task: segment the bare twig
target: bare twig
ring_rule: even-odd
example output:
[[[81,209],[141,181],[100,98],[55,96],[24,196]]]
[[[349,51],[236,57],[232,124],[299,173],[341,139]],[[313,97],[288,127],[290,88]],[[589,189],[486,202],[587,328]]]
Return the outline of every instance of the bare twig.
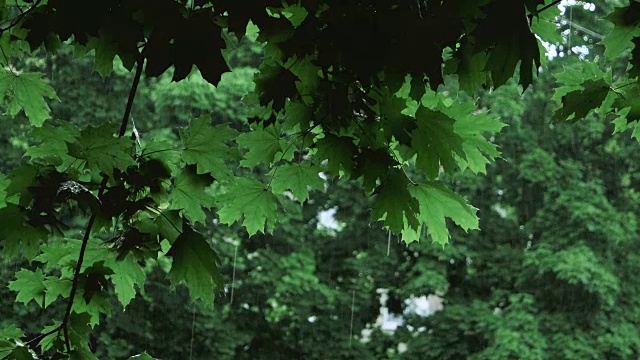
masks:
[[[23,12],[21,10],[21,14],[12,19],[10,23],[7,27],[3,28],[0,29],[0,35],[1,35],[6,31],[11,29],[17,25],[20,21],[23,18],[35,9],[40,4],[41,0],[36,0],[32,6],[27,10]]]

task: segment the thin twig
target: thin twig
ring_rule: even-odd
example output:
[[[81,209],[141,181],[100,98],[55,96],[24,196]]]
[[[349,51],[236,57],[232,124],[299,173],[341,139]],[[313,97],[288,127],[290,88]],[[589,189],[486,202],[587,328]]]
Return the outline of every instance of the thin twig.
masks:
[[[11,22],[6,28],[0,29],[0,35],[1,35],[6,31],[11,29],[17,25],[19,21],[27,15],[32,11],[40,4],[41,0],[36,0],[32,6],[27,10],[24,12],[21,11],[21,14],[15,17]]]
[[[134,78],[129,94],[127,103],[118,136],[121,137],[125,134],[128,122],[133,105],[133,103],[141,77],[143,68],[144,60],[144,50],[140,55],[137,64],[136,72]]]
[[[284,150],[281,155],[280,158],[274,163],[278,163],[283,160],[287,153],[300,137],[301,138],[303,139],[303,143],[306,136],[308,134],[314,129],[318,126],[320,125],[320,123],[316,123],[316,124],[310,127],[296,136],[288,145]],[[274,169],[274,170],[268,183],[266,188],[270,187],[272,182],[275,177],[275,175],[280,166],[281,165],[277,165]]]
[[[60,325],[64,333],[66,347],[68,354],[71,351],[69,335],[68,334],[68,322],[79,283],[80,273],[92,227],[97,217],[97,214],[92,214],[87,224],[84,234],[79,254],[74,273],[71,291],[69,297],[64,317],[62,323]],[[102,191],[102,184],[106,187],[107,178],[103,178],[101,186]]]
[[[559,4],[563,0],[555,0],[549,4],[538,10],[537,9],[537,14],[539,14],[544,11]]]

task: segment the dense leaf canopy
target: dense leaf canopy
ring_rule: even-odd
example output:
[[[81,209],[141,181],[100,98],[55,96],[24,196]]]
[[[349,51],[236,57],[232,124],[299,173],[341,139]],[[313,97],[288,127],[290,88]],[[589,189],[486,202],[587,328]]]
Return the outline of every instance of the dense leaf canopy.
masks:
[[[479,229],[477,209],[449,187],[448,175],[484,173],[500,153],[493,139],[507,123],[475,101],[480,89],[497,89],[516,78],[520,92],[528,89],[543,66],[545,45],[557,43],[558,1],[530,0],[437,1],[234,1],[0,0],[0,88],[5,112],[9,117],[26,116],[31,133],[22,164],[0,175],[0,217],[7,225],[0,228],[0,240],[5,257],[21,257],[35,265],[18,271],[9,286],[20,302],[48,308],[61,296],[66,309],[29,345],[37,351],[92,358],[85,338],[103,313],[110,313],[107,294],[112,288],[123,306],[127,306],[145,281],[144,265],[164,262],[173,284],[187,284],[191,297],[212,305],[215,287],[224,288],[217,251],[203,234],[208,226],[243,226],[236,231],[252,236],[273,232],[293,200],[305,203],[313,190],[321,190],[336,178],[358,181],[370,204],[371,221],[409,243],[428,237],[440,246],[450,241],[447,219],[465,231]],[[556,71],[555,99],[561,104],[554,114],[557,119],[579,119],[595,114],[613,124],[616,132],[635,130],[640,120],[637,45],[640,39],[638,2],[613,9],[606,19],[614,26],[602,41],[606,60],[629,71],[602,70],[595,62],[583,61]],[[242,110],[230,121],[201,116],[154,124],[145,120],[152,136],[141,135],[131,116],[140,84],[152,78],[166,78],[193,86],[223,86],[226,73],[241,67],[237,47],[243,41],[260,48],[261,56],[252,86],[241,91]],[[122,108],[122,121],[100,121],[88,111],[81,126],[51,116],[48,102],[60,100],[42,72],[27,71],[32,54],[45,58],[63,53],[71,45],[79,56],[93,51],[96,71],[103,76],[125,69],[133,73],[131,87],[112,105]],[[23,332],[13,328],[0,333],[0,355],[23,356]],[[592,259],[588,249],[578,246],[563,250],[562,256]],[[181,105],[170,94],[155,103],[169,107]],[[605,288],[586,289],[598,294],[617,290],[613,281]],[[182,126],[178,134],[160,131],[177,123]],[[71,230],[70,220],[82,222],[80,235]],[[529,307],[527,297],[513,302]],[[609,278],[604,269],[592,276]],[[72,114],[88,110],[71,108]],[[562,272],[550,264],[549,271]]]

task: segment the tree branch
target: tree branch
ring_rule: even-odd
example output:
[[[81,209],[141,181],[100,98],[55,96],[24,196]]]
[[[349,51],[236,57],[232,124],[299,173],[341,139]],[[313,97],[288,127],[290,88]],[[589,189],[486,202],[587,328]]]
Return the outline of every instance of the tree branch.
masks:
[[[92,229],[94,223],[98,214],[94,212],[90,217],[84,232],[83,238],[76,265],[71,289],[64,317],[60,327],[64,332],[66,351],[70,354],[71,348],[68,333],[68,322],[72,309],[75,296],[77,292],[81,270],[88,242]],[[135,97],[142,73],[144,61],[144,50],[140,55],[138,60],[133,82],[131,86],[118,137],[122,137],[126,131],[127,126]],[[98,193],[98,198],[102,198],[104,193],[107,188],[108,176],[103,176],[101,184]]]

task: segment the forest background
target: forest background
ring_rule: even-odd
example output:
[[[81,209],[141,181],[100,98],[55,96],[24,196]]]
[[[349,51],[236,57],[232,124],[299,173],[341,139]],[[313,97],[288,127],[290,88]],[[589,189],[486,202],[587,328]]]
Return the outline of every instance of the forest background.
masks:
[[[567,104],[556,91],[573,71],[584,72],[585,62],[594,64],[593,73],[624,77],[626,61],[605,60],[606,47],[598,42],[614,27],[602,18],[622,2],[565,2],[557,12],[556,43],[548,45],[549,54],[555,54],[526,90],[513,78],[497,89],[464,93],[456,81],[447,82],[438,91],[454,98],[470,99],[480,110],[487,110],[508,125],[489,139],[502,153],[482,176],[467,172],[439,175],[439,179],[477,208],[481,230],[471,231],[450,227],[449,245],[434,244],[424,233],[420,242],[405,243],[399,235],[371,220],[372,201],[358,180],[320,176],[310,185],[320,191],[292,189],[279,202],[278,219],[270,232],[249,235],[238,226],[222,226],[215,211],[203,211],[204,221],[196,228],[217,252],[217,267],[224,283],[211,303],[191,302],[188,289],[170,282],[171,258],[146,259],[131,280],[140,291],[125,295],[97,281],[96,293],[105,293],[98,304],[89,296],[86,302],[98,307],[90,337],[88,350],[71,355],[112,359],[127,358],[144,351],[159,358],[219,359],[345,359],[633,359],[640,356],[640,300],[634,275],[640,271],[640,246],[636,225],[640,199],[637,142],[623,125],[600,111],[586,112],[580,121],[565,121]],[[38,50],[10,63],[19,72],[42,72],[58,97],[48,103],[51,118],[43,128],[33,128],[24,113],[14,113],[7,105],[0,130],[0,173],[9,174],[29,157],[39,158],[45,151],[37,145],[66,120],[80,128],[120,119],[134,76],[117,57],[109,75],[96,74],[97,59],[66,43],[53,53]],[[244,99],[255,89],[254,76],[264,59],[264,46],[251,35],[238,40],[230,36],[227,59],[231,69],[215,87],[196,72],[180,82],[172,82],[172,70],[157,77],[142,77],[131,113],[133,141],[179,143],[184,129],[196,119],[212,119],[212,125],[229,124],[231,128],[246,126],[251,110]],[[44,296],[53,290],[21,274],[38,274],[40,264],[24,257],[2,256],[1,277],[8,285],[0,288],[0,356],[20,358],[29,352],[15,340],[37,338],[65,310],[66,302]],[[413,300],[430,294],[443,298],[443,308],[427,316],[416,311]],[[65,233],[82,235],[87,217],[65,215]],[[403,321],[394,331],[386,331],[377,318],[383,308]],[[17,235],[4,221],[0,234],[7,252],[7,238]],[[64,348],[64,341],[37,348],[44,351]],[[320,222],[319,213],[332,214],[335,222]],[[110,277],[97,261],[91,271]],[[252,170],[262,176],[270,171],[264,166]],[[309,196],[301,206],[295,199]]]

